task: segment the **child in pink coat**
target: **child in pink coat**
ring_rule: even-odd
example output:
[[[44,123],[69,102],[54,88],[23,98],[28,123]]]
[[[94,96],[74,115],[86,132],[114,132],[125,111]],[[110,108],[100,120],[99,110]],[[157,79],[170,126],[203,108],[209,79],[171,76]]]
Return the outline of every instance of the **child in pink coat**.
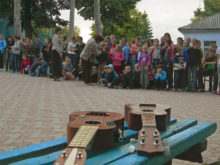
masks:
[[[121,66],[122,62],[124,59],[124,55],[122,51],[122,49],[120,45],[117,45],[115,51],[112,56],[113,63],[114,69],[118,74],[119,76],[119,80],[121,80]]]

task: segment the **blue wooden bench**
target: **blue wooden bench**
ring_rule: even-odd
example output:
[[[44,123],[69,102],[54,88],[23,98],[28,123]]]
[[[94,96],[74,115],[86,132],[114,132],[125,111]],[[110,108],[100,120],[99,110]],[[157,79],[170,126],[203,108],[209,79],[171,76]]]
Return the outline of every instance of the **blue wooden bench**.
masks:
[[[137,147],[137,144],[131,144],[130,141],[131,138],[137,138],[137,133],[139,132],[127,129],[124,134],[124,138],[123,142],[117,144],[113,149],[106,151],[88,151],[88,157],[86,163],[88,165],[104,165],[108,164],[113,165],[126,164],[133,165],[146,164],[152,165],[167,164],[171,164],[173,158],[192,161],[197,162],[202,162],[201,152],[205,151],[207,147],[207,141],[206,139],[216,131],[217,127],[216,123],[210,122],[205,122],[198,124],[197,120],[191,119],[186,119],[179,122],[175,119],[171,119],[170,123],[166,131],[161,133],[162,139],[167,138],[170,149],[170,156],[160,156],[154,157],[150,159],[147,157],[137,155],[136,152],[132,153],[129,150],[130,145]],[[66,146],[66,137],[22,148],[15,149],[10,151],[0,153],[0,164],[2,165],[6,164],[19,165],[52,165],[57,158],[60,153]],[[125,129],[127,126],[125,123]]]

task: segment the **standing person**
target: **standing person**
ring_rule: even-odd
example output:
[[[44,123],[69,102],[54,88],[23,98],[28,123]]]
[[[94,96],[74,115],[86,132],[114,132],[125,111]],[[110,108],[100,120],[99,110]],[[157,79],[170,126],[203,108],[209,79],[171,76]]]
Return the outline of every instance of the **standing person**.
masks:
[[[48,38],[44,40],[44,44],[42,48],[42,50],[43,56],[45,60],[48,64],[50,67],[51,65],[51,59],[52,45],[52,39],[50,38]]]
[[[63,48],[62,41],[60,37],[61,33],[62,33],[62,29],[59,27],[58,26],[55,30],[55,34],[53,35],[52,42],[52,69],[54,80],[55,81],[59,80],[62,70],[62,63],[63,53],[62,55]]]
[[[142,48],[142,53],[140,55],[139,61],[138,63],[140,67],[140,85],[141,85],[143,89],[147,89],[147,87],[148,87],[150,83],[149,76],[148,74],[151,63],[151,59],[149,54],[147,53],[148,49],[149,48],[145,45],[143,45]]]
[[[130,48],[130,58],[132,69],[132,71],[134,71],[134,67],[136,63],[136,54],[138,51],[138,47],[140,42],[140,38],[138,37],[136,37],[135,41],[136,42],[132,44]]]
[[[163,63],[164,70],[166,71],[167,75],[168,86],[168,90],[171,90],[173,86],[173,61],[174,51],[171,45],[172,45],[172,44],[171,40],[166,40],[165,45],[161,52],[161,55],[163,60],[162,64]]]
[[[124,55],[122,51],[122,49],[120,45],[117,45],[115,51],[112,56],[113,63],[114,69],[117,73],[119,77],[119,81],[121,82],[121,68],[122,62],[124,59]]]
[[[21,52],[21,43],[20,38],[21,37],[17,36],[15,38],[15,43],[12,48],[12,54],[11,58],[12,57],[10,61],[11,68],[11,72],[19,72],[18,64],[18,60],[16,59],[18,59]]]
[[[6,53],[6,57],[5,62],[6,66],[6,70],[7,72],[9,68],[10,70],[11,65],[10,67],[10,62],[12,47],[14,45],[14,41],[12,37],[10,36],[8,36],[7,39],[6,44],[7,42]]]
[[[44,44],[40,41],[40,37],[38,36],[36,36],[36,40],[35,40],[34,44],[36,47],[36,57],[39,58],[40,56],[41,49],[43,45]]]
[[[219,96],[220,94],[220,47],[219,47],[216,52],[217,56],[217,71],[218,83],[218,87],[217,88],[219,89],[217,93]],[[217,89],[216,88],[216,90],[217,90]]]
[[[75,67],[76,62],[77,58],[77,53],[76,55],[77,47],[77,43],[75,35],[74,37],[73,35],[72,39],[68,44],[67,51],[68,49],[68,56],[70,57],[71,61],[73,67]]]
[[[197,69],[198,71],[201,64],[201,51],[199,49],[199,41],[197,40],[193,41],[195,42],[194,44],[195,46],[188,49],[189,60],[188,67],[188,91],[190,91],[195,92],[196,90],[196,85],[197,73]]]
[[[77,40],[78,44],[77,42],[77,48],[76,52],[77,58],[76,62],[75,67],[77,67],[79,63],[80,55],[83,50],[85,46],[85,43],[83,41],[83,37],[79,36],[78,35]]]
[[[187,50],[191,47],[190,42],[191,44],[191,38],[189,37],[188,36],[185,40],[184,44],[184,48],[188,49]]]
[[[171,47],[175,46],[173,45],[173,41],[172,41],[171,37],[170,33],[165,33],[164,35],[165,41],[168,40],[170,40],[171,42]]]
[[[0,34],[0,70],[3,70],[4,66],[3,56],[5,47],[8,45],[6,45],[6,41],[3,36],[3,35]]]
[[[111,41],[111,45],[108,50],[108,64],[112,64],[113,60],[112,62],[112,57],[115,51],[117,42],[116,38],[112,38]]]
[[[163,48],[165,44],[165,37],[163,37],[165,36],[161,37],[160,42],[160,48]]]
[[[67,46],[68,48],[67,38],[68,37],[64,36],[62,38],[63,52],[62,50],[63,57],[63,61],[64,61],[67,54]]]
[[[152,64],[153,68],[156,68],[157,65],[161,63],[161,50],[162,50],[159,46],[159,40],[157,39],[155,39],[153,45],[154,46],[151,52],[150,53],[152,61]]]
[[[28,58],[30,58],[30,63],[33,64],[34,62],[34,58],[35,58],[37,53],[36,50],[37,50],[35,45],[33,43],[31,39],[28,39],[25,51]]]
[[[101,51],[98,48],[98,44],[100,44],[102,40],[103,42],[103,37],[101,35],[97,35],[93,38],[89,39],[87,43],[80,56],[81,60],[82,60],[83,70],[83,74],[84,82],[86,83],[90,83],[91,81],[90,77],[91,69],[92,65],[95,63],[97,55],[98,57],[100,53],[101,55]]]
[[[124,62],[124,66],[128,65],[129,63],[129,55],[130,49],[128,45],[127,44],[127,40],[126,39],[122,39],[121,41],[120,39],[120,45],[121,45],[124,56],[124,60],[125,58]]]

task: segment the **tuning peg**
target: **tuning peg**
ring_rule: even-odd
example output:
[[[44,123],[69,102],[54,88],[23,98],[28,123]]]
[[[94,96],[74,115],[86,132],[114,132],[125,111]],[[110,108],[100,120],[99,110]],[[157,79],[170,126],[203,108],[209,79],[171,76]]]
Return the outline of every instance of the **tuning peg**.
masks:
[[[138,141],[136,139],[132,138],[130,139],[130,143],[136,143]]]
[[[156,129],[153,134],[154,137],[158,137],[158,131]]]
[[[142,138],[140,144],[145,144],[145,140],[146,139]]]
[[[62,153],[62,157],[65,158],[67,157],[67,155],[66,151],[63,151]]]
[[[146,136],[146,134],[145,130],[142,130],[141,132],[141,136]]]
[[[78,160],[79,159],[83,158],[83,156],[81,152],[78,152],[77,155]]]
[[[159,138],[155,138],[154,146],[155,145],[159,145]]]
[[[123,133],[121,129],[118,129],[119,136],[118,140],[119,142],[123,142]]]

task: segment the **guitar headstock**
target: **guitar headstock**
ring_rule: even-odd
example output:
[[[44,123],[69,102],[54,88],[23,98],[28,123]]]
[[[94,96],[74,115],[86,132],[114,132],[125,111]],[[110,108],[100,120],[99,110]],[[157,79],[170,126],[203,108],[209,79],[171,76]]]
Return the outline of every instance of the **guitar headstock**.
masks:
[[[70,147],[66,148],[64,151],[63,150],[60,154],[58,158],[54,164],[55,165],[76,165],[74,164],[81,165],[85,165],[87,154],[86,156],[86,152],[85,149],[81,148],[71,148]]]
[[[163,146],[161,141],[160,132],[154,127],[145,127],[143,126],[141,130],[139,132],[138,138],[138,142],[137,153],[140,155],[147,156],[152,157],[150,156],[161,155],[163,152]]]

